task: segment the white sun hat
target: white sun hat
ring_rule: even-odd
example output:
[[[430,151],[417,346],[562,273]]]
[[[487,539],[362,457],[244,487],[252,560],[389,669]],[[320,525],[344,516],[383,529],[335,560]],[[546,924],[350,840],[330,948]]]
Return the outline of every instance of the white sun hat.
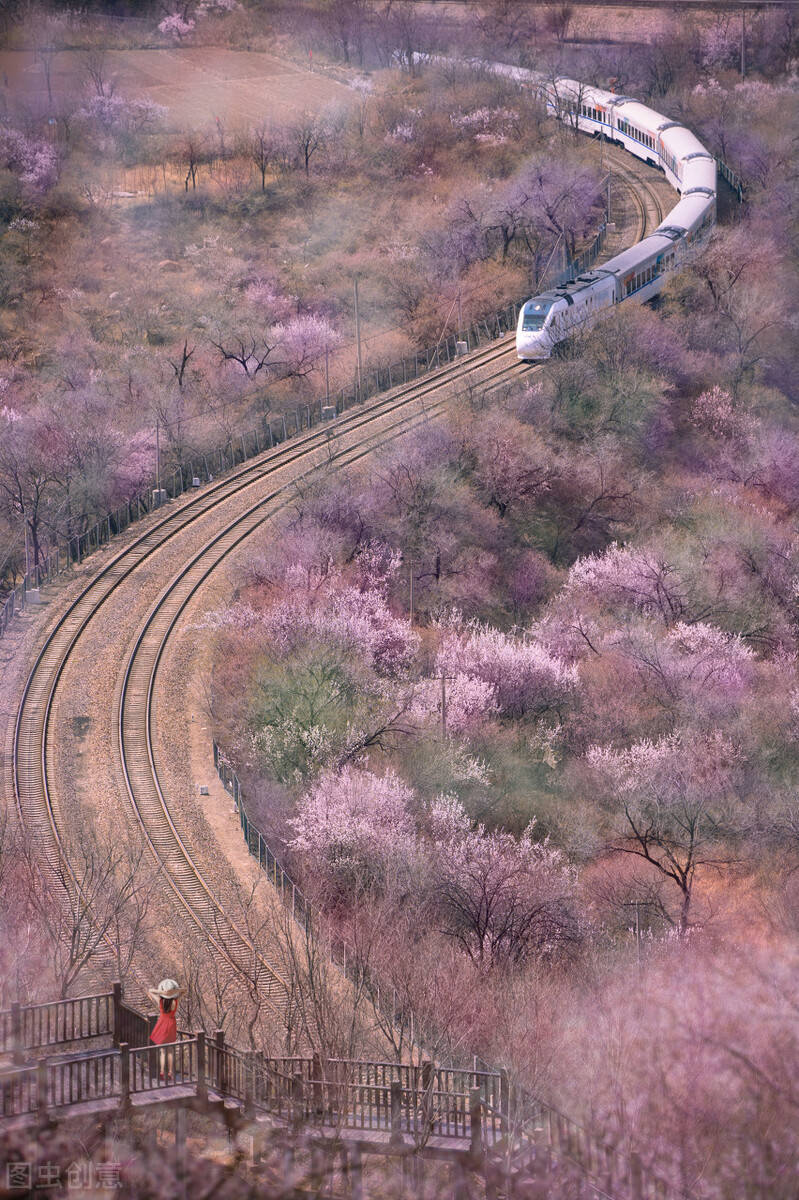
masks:
[[[161,981],[157,988],[152,988],[148,989],[148,993],[152,999],[157,1001],[159,998],[168,999],[175,999],[186,994],[186,989],[180,987],[176,981],[167,977]]]

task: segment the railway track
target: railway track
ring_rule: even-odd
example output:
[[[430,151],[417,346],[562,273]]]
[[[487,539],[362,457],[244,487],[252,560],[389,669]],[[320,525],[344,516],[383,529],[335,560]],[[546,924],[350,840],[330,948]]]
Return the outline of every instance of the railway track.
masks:
[[[277,1017],[285,1016],[289,990],[276,962],[267,958],[228,912],[193,856],[163,787],[153,735],[155,690],[158,670],[168,642],[191,598],[221,563],[284,504],[297,479],[324,468],[347,466],[442,412],[466,378],[486,391],[536,369],[517,362],[512,335],[486,348],[423,379],[394,390],[374,403],[267,452],[155,518],[148,529],[113,556],[70,605],[50,631],[28,677],[16,717],[13,744],[13,785],[20,819],[42,848],[46,867],[55,885],[70,892],[70,903],[79,898],[80,882],[69,863],[69,844],[58,794],[54,722],[63,675],[79,644],[91,644],[92,625],[113,599],[129,590],[135,603],[138,576],[172,543],[209,524],[199,549],[191,548],[185,562],[145,613],[127,656],[115,709],[116,755],[129,809],[185,919],[202,931],[228,974],[257,980],[258,990]],[[641,238],[650,222],[662,220],[662,208],[655,192],[639,175],[622,164],[617,168],[635,197]],[[114,961],[113,946],[107,945],[108,965]]]
[[[274,963],[268,963],[228,915],[191,856],[171,814],[158,778],[152,739],[152,703],[155,674],[168,637],[190,597],[221,561],[281,505],[290,482],[272,486],[277,475],[294,465],[303,474],[331,464],[330,435],[340,447],[332,461],[343,467],[442,410],[452,397],[465,364],[488,388],[525,370],[516,360],[511,338],[470,357],[467,364],[457,363],[422,381],[399,389],[368,408],[339,419],[335,427],[312,431],[296,442],[260,457],[155,522],[154,526],[113,558],[74,601],[50,633],[29,675],[18,712],[14,735],[13,768],[15,794],[20,818],[44,850],[45,866],[54,883],[70,888],[73,902],[79,895],[81,884],[69,865],[69,848],[59,811],[52,730],[60,680],[80,640],[91,636],[91,623],[111,598],[126,586],[135,588],[135,573],[174,538],[208,515],[219,519],[221,525],[171,582],[141,627],[126,667],[117,712],[120,764],[133,814],[183,913],[203,932],[229,972],[257,976],[259,989],[277,1016],[285,1013],[287,987]],[[225,520],[225,507],[248,492],[253,500],[234,520]],[[425,406],[409,420],[408,408]]]
[[[635,240],[639,241],[650,234],[663,221],[664,213],[663,204],[652,183],[643,172],[647,170],[651,171],[655,169],[642,167],[638,170],[631,168],[628,161],[629,157],[625,152],[606,147],[606,153],[610,158],[614,172],[624,180],[628,192],[632,199],[638,215],[639,235]]]

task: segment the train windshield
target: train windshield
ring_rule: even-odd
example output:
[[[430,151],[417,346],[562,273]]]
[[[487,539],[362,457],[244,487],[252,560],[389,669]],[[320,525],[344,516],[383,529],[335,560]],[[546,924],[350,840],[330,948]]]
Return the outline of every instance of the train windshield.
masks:
[[[537,331],[542,329],[554,301],[541,298],[537,298],[530,301],[525,305],[522,326],[522,331]]]

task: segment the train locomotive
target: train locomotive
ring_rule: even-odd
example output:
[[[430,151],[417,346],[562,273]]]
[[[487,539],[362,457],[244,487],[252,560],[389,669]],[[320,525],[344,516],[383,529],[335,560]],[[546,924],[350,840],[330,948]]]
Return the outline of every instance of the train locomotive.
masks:
[[[534,73],[507,67],[499,69],[524,83],[533,83],[551,114],[585,132],[602,137],[662,170],[681,198],[651,235],[594,269],[528,300],[521,308],[517,325],[516,346],[519,359],[533,361],[549,357],[555,345],[574,329],[590,323],[605,309],[626,300],[648,301],[659,292],[668,273],[683,259],[690,245],[708,234],[716,218],[716,161],[691,131],[635,100],[567,79],[544,83]]]

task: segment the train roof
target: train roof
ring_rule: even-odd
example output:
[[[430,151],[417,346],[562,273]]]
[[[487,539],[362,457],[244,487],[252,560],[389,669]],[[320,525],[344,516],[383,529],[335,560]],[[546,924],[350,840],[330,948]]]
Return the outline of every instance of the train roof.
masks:
[[[675,228],[681,231],[697,228],[703,221],[713,200],[715,193],[708,190],[703,190],[683,196],[677,204],[667,215],[664,220],[652,236],[658,236],[670,228]]]
[[[630,122],[638,128],[655,136],[661,127],[672,124],[670,119],[636,100],[632,99],[621,98],[616,107],[618,116]]]
[[[572,303],[572,297],[591,287],[603,279],[608,277],[609,272],[603,267],[598,269],[582,273],[573,280],[550,288],[534,297],[535,302],[545,301],[549,306],[558,300],[564,300],[568,303]]]
[[[673,125],[661,131],[661,139],[665,148],[679,159],[684,159],[692,156],[713,157],[692,131],[680,125]]]
[[[656,232],[617,255],[603,264],[603,270],[611,273],[616,276],[636,270],[642,262],[671,248],[674,242],[674,235],[667,233],[666,229],[671,223],[668,217],[663,224],[663,232]]]

